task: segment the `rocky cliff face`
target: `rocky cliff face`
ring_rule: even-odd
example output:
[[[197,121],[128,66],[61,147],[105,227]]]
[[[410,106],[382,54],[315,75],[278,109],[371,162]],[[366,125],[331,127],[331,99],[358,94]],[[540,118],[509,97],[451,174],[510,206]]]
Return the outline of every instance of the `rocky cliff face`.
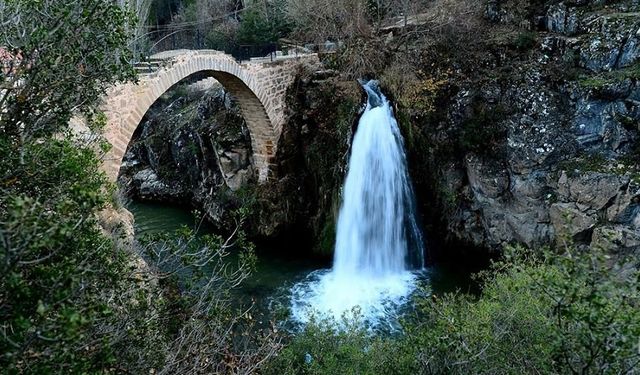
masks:
[[[134,197],[141,200],[164,201],[188,204],[203,211],[213,223],[222,226],[229,217],[231,211],[239,206],[245,189],[255,183],[255,175],[251,164],[252,154],[249,134],[241,114],[222,87],[214,80],[204,80],[182,85],[167,93],[150,109],[131,142],[122,165],[119,184]]]
[[[550,5],[528,2],[529,8],[516,6],[523,1],[489,1],[485,16],[489,21],[482,50],[476,50],[474,62],[452,61],[454,72],[449,75],[446,87],[437,92],[438,108],[426,115],[404,108],[411,118],[404,126],[418,133],[411,146],[412,166],[426,218],[433,230],[445,233],[449,243],[473,245],[488,249],[499,249],[506,244],[519,243],[535,248],[568,239],[584,244],[636,251],[640,244],[640,180],[638,136],[640,115],[640,10],[636,2],[586,1],[556,2]]]
[[[269,185],[262,187],[262,215],[271,219],[262,219],[263,223],[271,223],[270,233],[288,234],[290,240],[295,237],[315,254],[330,259],[333,253],[336,221],[340,204],[342,184],[345,176],[352,136],[364,102],[364,93],[356,80],[343,80],[336,71],[328,70],[302,72],[288,94],[289,120],[278,145],[278,179]]]

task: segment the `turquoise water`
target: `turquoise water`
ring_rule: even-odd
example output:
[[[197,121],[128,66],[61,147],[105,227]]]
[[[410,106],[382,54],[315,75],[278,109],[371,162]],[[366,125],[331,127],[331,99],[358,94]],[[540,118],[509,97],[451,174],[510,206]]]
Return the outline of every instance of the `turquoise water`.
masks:
[[[304,251],[297,257],[287,256],[273,248],[257,244],[256,249],[258,260],[255,272],[235,291],[234,296],[239,306],[245,306],[251,303],[255,304],[258,318],[265,321],[281,315],[287,308],[291,288],[315,271],[322,272],[329,269],[331,265],[304,257]],[[213,228],[205,222],[198,222],[187,208],[155,203],[132,202],[127,206],[135,218],[135,229],[137,237],[158,232],[171,232],[184,225],[194,228],[198,226],[200,234],[213,233]],[[441,266],[430,267],[420,274],[419,279],[430,293],[440,294],[460,289],[465,292],[473,288],[468,272]]]
[[[140,237],[146,234],[151,234],[161,232],[172,232],[184,225],[192,227],[199,225],[203,231],[211,230],[206,223],[199,223],[187,208],[165,204],[140,202],[133,201],[127,205],[127,209],[134,215],[135,221],[135,231],[136,237]]]

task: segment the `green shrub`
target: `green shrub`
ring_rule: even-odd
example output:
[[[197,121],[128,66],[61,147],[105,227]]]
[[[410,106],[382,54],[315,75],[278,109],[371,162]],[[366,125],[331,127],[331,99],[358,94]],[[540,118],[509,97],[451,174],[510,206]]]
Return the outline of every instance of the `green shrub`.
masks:
[[[361,318],[359,311],[355,310],[348,314],[345,314],[340,322],[328,320],[312,320],[301,333],[294,336],[293,341],[284,349],[265,367],[264,374],[283,375],[306,374],[310,375],[333,374],[369,374],[373,375],[384,374],[411,373],[398,366],[403,358],[397,351],[398,343],[392,340],[383,338],[374,338],[366,331],[362,329]]]
[[[508,249],[505,261],[496,264],[493,272],[486,275],[485,286],[481,297],[476,301],[460,295],[448,295],[441,299],[422,301],[420,310],[427,318],[407,326],[407,341],[420,348],[416,356],[419,360],[421,371],[428,373],[482,374],[511,373],[626,373],[636,368],[640,359],[637,340],[640,333],[640,300],[637,269],[623,261],[614,262],[600,250],[581,251],[570,247],[561,255],[546,250],[538,258],[526,257],[524,249]]]
[[[518,34],[514,41],[514,45],[517,49],[522,50],[526,50],[530,49],[534,46],[536,42],[536,38],[537,34],[534,32],[529,31],[525,31]]]
[[[336,237],[336,220],[328,214],[324,222],[324,225],[320,233],[319,243],[317,247],[317,252],[322,255],[332,255],[334,250],[335,243]]]
[[[0,339],[0,366],[10,373],[81,373],[111,367],[118,358],[126,358],[129,351],[119,345],[126,341],[128,346],[142,340],[141,330],[148,329],[139,325],[139,335],[129,336],[129,332],[120,329],[120,324],[131,324],[145,314],[146,292],[129,279],[131,262],[129,256],[115,247],[112,241],[104,235],[97,224],[94,214],[106,204],[108,197],[103,186],[105,177],[98,170],[99,161],[91,150],[66,141],[46,139],[22,148],[22,165],[19,150],[12,147],[2,147],[0,153],[0,170],[12,172],[9,179],[3,179],[0,194],[0,231],[2,239],[0,246]],[[140,346],[138,358],[146,358],[147,365],[153,365],[155,354]]]
[[[627,80],[638,81],[640,78],[640,63],[637,63],[625,68],[607,72],[593,73],[586,72],[578,76],[578,80],[577,81],[579,85],[587,89],[598,91],[604,89],[609,85],[612,85]]]
[[[502,122],[506,116],[506,111],[500,107],[487,106],[475,103],[473,107],[473,113],[467,120],[463,122],[458,139],[458,147],[464,153],[469,152],[473,152],[479,155],[491,156],[495,156],[499,155],[505,151],[506,143],[506,129]]]
[[[560,254],[545,250],[537,256],[531,256],[522,248],[507,248],[504,260],[482,274],[485,286],[480,297],[457,294],[417,298],[417,313],[403,324],[404,332],[402,336],[377,338],[369,335],[352,319],[343,331],[326,322],[311,324],[269,365],[269,373],[333,374],[337,373],[358,374],[481,374],[632,373],[637,371],[639,363],[640,309],[639,274],[635,265],[623,259],[614,260],[600,249],[582,250],[569,247]]]
[[[549,344],[553,339],[552,323],[546,315],[549,300],[528,289],[532,280],[525,273],[514,272],[497,275],[486,285],[481,298],[477,301],[468,295],[455,294],[421,302],[421,313],[426,316],[421,321],[409,325],[406,340],[419,348],[415,356],[418,362],[418,366],[423,373],[477,374],[538,373],[550,373],[552,364],[551,357],[552,349]]]
[[[241,45],[245,44],[252,45],[256,45],[277,42],[279,38],[287,36],[291,29],[291,25],[285,13],[285,5],[283,0],[276,0],[267,4],[262,8],[248,8],[243,14],[237,34],[237,43]]]

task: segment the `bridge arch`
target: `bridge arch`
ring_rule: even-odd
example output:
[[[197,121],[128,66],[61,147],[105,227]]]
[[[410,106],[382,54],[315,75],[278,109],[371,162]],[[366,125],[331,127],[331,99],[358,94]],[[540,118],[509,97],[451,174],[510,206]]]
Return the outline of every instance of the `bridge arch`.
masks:
[[[196,73],[208,75],[219,81],[238,103],[247,124],[250,133],[254,165],[258,173],[259,183],[266,182],[271,175],[279,138],[285,121],[285,97],[287,88],[295,79],[296,66],[305,61],[317,61],[317,55],[307,55],[300,58],[284,58],[274,61],[238,63],[234,58],[219,51],[205,50],[192,51],[182,50],[162,53],[158,58],[162,60],[162,66],[155,72],[141,75],[138,83],[127,83],[110,88],[101,108],[107,116],[107,124],[102,134],[113,146],[104,159],[103,169],[111,180],[115,181],[128,145],[134,132],[153,103],[165,92],[182,80]]]

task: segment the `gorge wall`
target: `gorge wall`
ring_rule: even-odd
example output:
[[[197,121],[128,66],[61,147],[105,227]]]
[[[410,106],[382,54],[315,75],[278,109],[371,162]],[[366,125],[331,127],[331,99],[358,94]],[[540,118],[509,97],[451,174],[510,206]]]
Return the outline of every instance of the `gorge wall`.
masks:
[[[213,223],[220,225],[229,219],[227,209],[234,204],[230,201],[233,194],[245,186],[256,181],[256,173],[252,165],[251,143],[248,130],[238,107],[232,103],[228,94],[214,79],[209,79],[198,82],[183,84],[164,95],[151,108],[136,131],[124,157],[119,179],[120,186],[128,195],[141,200],[179,203],[196,208],[204,212]]]
[[[434,232],[444,233],[449,243],[461,249],[467,245],[495,250],[516,242],[534,248],[568,240],[580,243],[637,252],[640,244],[640,223],[638,154],[640,53],[640,20],[637,2],[567,1],[545,6],[530,2],[528,7],[517,1],[489,1],[484,15],[486,22],[475,45],[468,45],[465,55],[439,50],[425,60],[437,67],[447,60],[450,69],[440,69],[439,84],[433,90],[435,108],[428,112],[405,107],[405,130],[411,134],[412,171],[422,197],[422,209]]]
[[[637,253],[640,243],[640,149],[638,141],[640,110],[640,7],[636,1],[556,1],[492,0],[482,3],[477,22],[462,34],[457,29],[433,32],[406,42],[396,30],[379,36],[385,49],[385,63],[370,73],[381,79],[384,91],[392,98],[404,135],[419,205],[435,257],[455,257],[461,253],[495,251],[515,242],[534,248],[553,244],[562,239]],[[265,238],[282,238],[313,247],[316,254],[332,254],[335,222],[351,137],[364,98],[353,77],[338,69],[302,72],[288,93],[288,121],[278,146],[277,179],[258,187],[251,163],[250,141],[238,111],[219,88],[195,95],[174,94],[153,107],[127,154],[123,182],[140,198],[188,202],[204,208],[209,218],[220,225],[234,208],[250,206],[249,225],[253,234]],[[407,43],[407,48],[395,48],[398,43]]]

